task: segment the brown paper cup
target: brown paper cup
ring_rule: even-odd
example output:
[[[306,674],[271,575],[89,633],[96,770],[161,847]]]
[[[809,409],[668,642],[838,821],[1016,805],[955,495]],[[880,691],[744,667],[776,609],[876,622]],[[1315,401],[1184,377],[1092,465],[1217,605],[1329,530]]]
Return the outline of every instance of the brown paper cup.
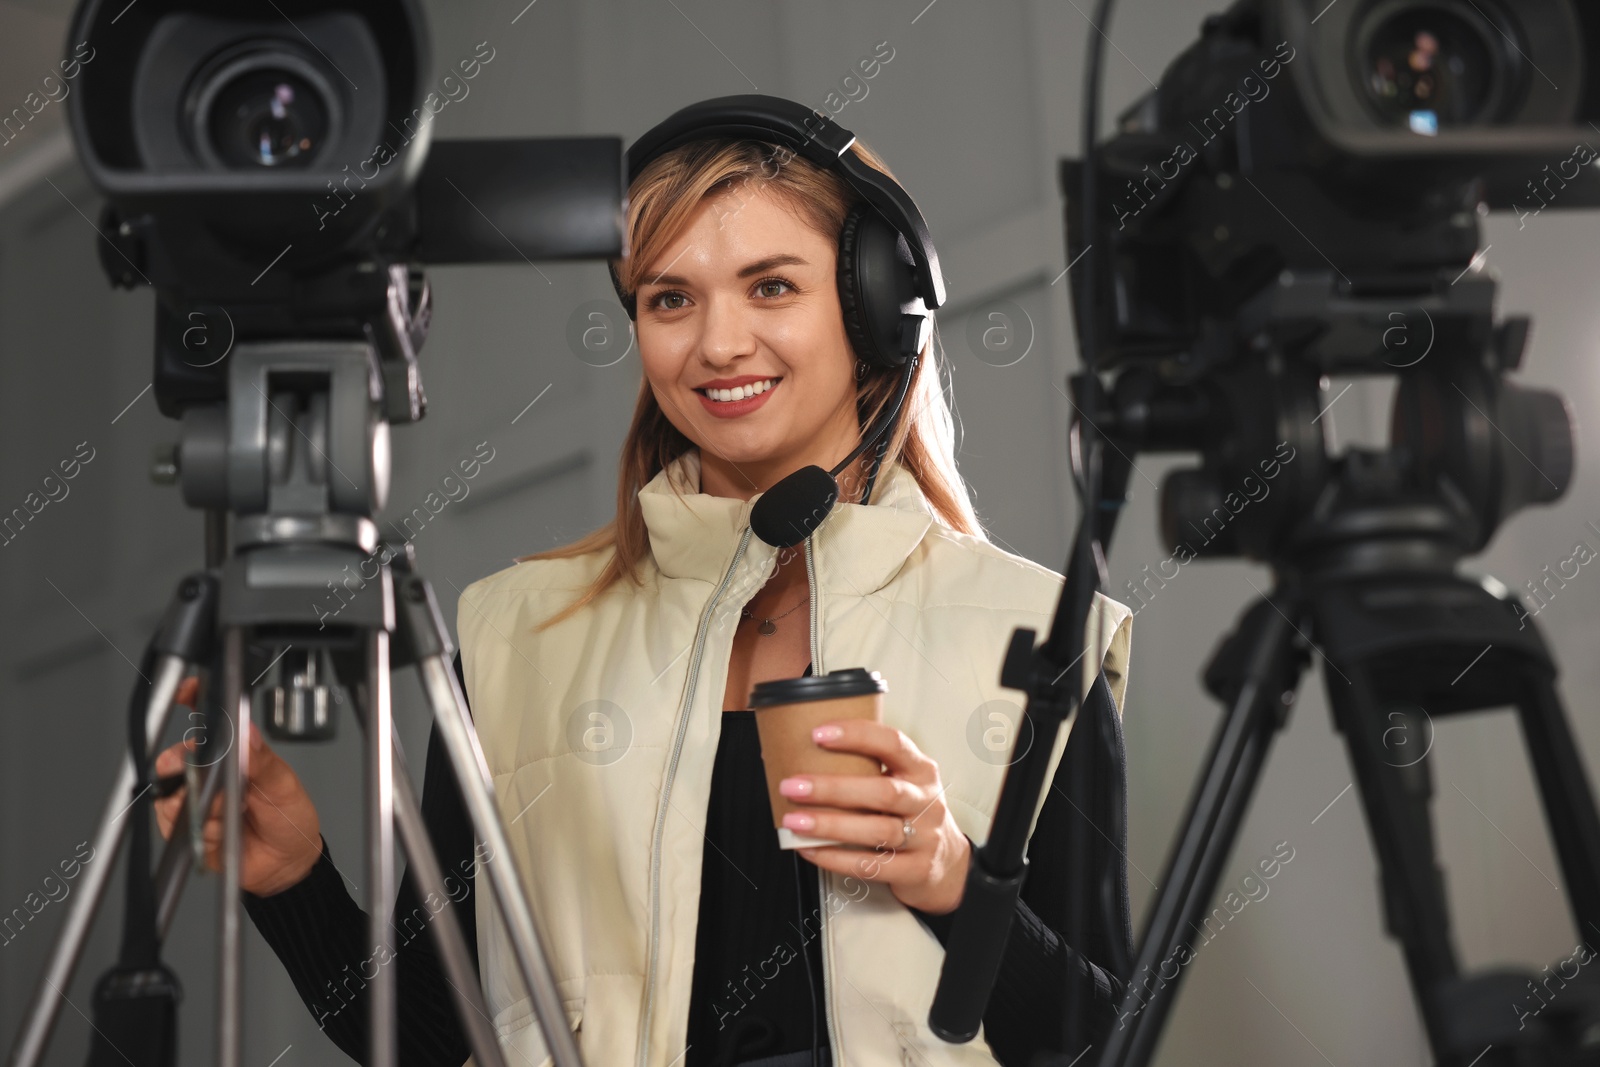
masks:
[[[818,745],[811,737],[812,730],[823,723],[863,718],[881,723],[885,687],[878,673],[854,668],[818,676],[775,680],[756,685],[752,700],[775,827],[782,850],[831,845],[857,846],[798,832],[782,825],[783,817],[792,810],[812,813],[842,810],[797,802],[779,793],[779,782],[796,774],[844,774],[881,775],[882,769],[877,759],[852,752],[831,751]]]

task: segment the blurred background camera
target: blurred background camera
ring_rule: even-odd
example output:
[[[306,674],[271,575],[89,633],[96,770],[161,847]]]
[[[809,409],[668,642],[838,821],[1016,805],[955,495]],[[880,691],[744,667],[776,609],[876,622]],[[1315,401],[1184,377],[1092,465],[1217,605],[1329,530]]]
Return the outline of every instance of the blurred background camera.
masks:
[[[1600,114],[1587,64],[1600,53],[1600,18],[1564,0],[1509,5],[1491,0],[1413,0],[1320,4],[1310,0],[1245,0],[1204,21],[1200,39],[1174,58],[1158,85],[1124,112],[1100,155],[1102,210],[1092,235],[1069,210],[1071,254],[1097,242],[1106,250],[1108,299],[1080,313],[1099,315],[1102,368],[1118,372],[1106,432],[1127,450],[1200,451],[1203,467],[1171,475],[1163,499],[1162,534],[1173,550],[1270,559],[1297,536],[1335,548],[1330,515],[1349,508],[1351,537],[1371,535],[1369,503],[1388,496],[1389,545],[1402,552],[1436,552],[1439,561],[1482,549],[1503,519],[1527,503],[1550,503],[1569,487],[1574,463],[1571,418],[1561,397],[1506,380],[1521,365],[1530,330],[1527,318],[1495,318],[1496,281],[1479,267],[1483,214],[1531,202],[1569,210],[1600,205],[1591,120]],[[1335,376],[1393,378],[1390,448],[1359,450],[1337,462],[1325,438],[1323,386]],[[1283,442],[1295,457],[1262,506],[1224,507],[1224,502]],[[1067,165],[1069,197],[1080,188],[1081,171]],[[1301,525],[1317,511],[1320,533]]]
[[[1193,558],[1239,556],[1268,564],[1272,580],[1216,647],[1203,681],[1225,710],[1151,906],[1119,1014],[1136,1021],[1108,1037],[1100,1067],[1132,1067],[1149,1062],[1181,976],[1159,972],[1190,950],[1257,782],[1315,656],[1379,866],[1384,932],[1397,942],[1436,1064],[1594,1063],[1600,1054],[1600,979],[1582,975],[1534,1026],[1515,1007],[1541,971],[1469,964],[1457,953],[1445,851],[1436,849],[1435,762],[1396,761],[1389,738],[1441,720],[1510,709],[1522,735],[1502,749],[1503,764],[1527,758],[1559,861],[1571,937],[1600,932],[1600,814],[1553,680],[1558,667],[1526,608],[1500,580],[1464,568],[1522,508],[1556,503],[1574,484],[1576,448],[1571,411],[1559,391],[1520,384],[1531,320],[1497,315],[1482,225],[1495,209],[1526,215],[1521,199],[1564,210],[1596,206],[1594,70],[1600,39],[1594,6],[1551,0],[1511,5],[1490,0],[1242,0],[1202,23],[1201,34],[1121,118],[1111,138],[1063,165],[1069,262],[1095,251],[1075,279],[1076,323],[1090,369],[1074,378],[1075,405],[1104,441],[1095,493],[1085,504],[1099,544],[1109,544],[1142,453],[1198,453],[1199,464],[1170,471],[1160,489],[1160,531],[1168,559],[1127,588],[1141,611]],[[1388,384],[1387,435],[1339,443],[1328,415],[1358,380]]]

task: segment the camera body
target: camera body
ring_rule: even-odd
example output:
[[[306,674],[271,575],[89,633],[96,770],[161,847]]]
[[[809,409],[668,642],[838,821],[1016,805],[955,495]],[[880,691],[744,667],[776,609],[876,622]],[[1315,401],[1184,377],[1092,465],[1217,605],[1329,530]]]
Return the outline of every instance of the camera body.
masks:
[[[1077,217],[1069,217],[1069,258],[1097,239],[1111,249],[1116,300],[1101,310],[1104,367],[1142,356],[1164,357],[1193,344],[1205,315],[1233,314],[1285,271],[1335,271],[1345,279],[1464,271],[1480,248],[1479,211],[1599,207],[1600,87],[1584,60],[1600,53],[1600,11],[1561,0],[1382,0],[1242,0],[1204,21],[1201,38],[1172,62],[1158,86],[1122,114],[1115,135],[1099,149],[1104,205],[1090,235]],[[1079,175],[1070,165],[1065,179],[1075,192]]]
[[[430,35],[418,0],[277,0],[267,18],[220,0],[145,0],[138,4],[85,0],[75,13],[70,40],[87,42],[96,58],[68,103],[72,135],[85,172],[108,200],[100,225],[102,265],[115,285],[156,289],[155,396],[162,413],[175,418],[195,404],[219,404],[229,389],[223,360],[237,342],[317,340],[371,343],[385,420],[416,421],[426,410],[415,359],[427,332],[431,299],[421,265],[612,257],[622,254],[626,191],[621,140],[614,137],[434,141],[433,121],[460,82],[454,69],[432,89]],[[461,77],[473,79],[494,56],[477,57],[460,61]]]
[[[101,60],[85,69],[80,90],[69,102],[73,138],[88,176],[114,203],[122,220],[141,219],[146,275],[159,289],[221,302],[283,293],[274,280],[319,273],[374,250],[379,220],[404,199],[423,165],[431,133],[421,91],[430,60],[427,30],[417,0],[346,0],[337,5],[284,0],[280,19],[243,18],[219,0],[133,6],[91,0],[77,10],[71,39],[90,41]],[[400,144],[383,166],[360,173],[377,143]],[[345,210],[327,211],[330,192],[350,202]],[[261,273],[278,255],[274,276]]]

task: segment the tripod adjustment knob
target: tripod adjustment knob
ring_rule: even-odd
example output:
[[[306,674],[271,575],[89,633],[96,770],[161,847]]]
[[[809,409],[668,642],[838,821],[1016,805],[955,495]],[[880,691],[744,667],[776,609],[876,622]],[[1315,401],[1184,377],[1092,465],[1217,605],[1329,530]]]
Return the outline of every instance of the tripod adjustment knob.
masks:
[[[150,471],[151,482],[160,485],[172,485],[177,483],[179,470],[178,447],[175,442],[154,446]]]
[[[308,686],[296,685],[265,687],[266,729],[275,739],[316,741],[329,740],[336,736],[336,721],[333,714],[333,701],[330,688],[320,683]]]
[[[264,729],[276,739],[288,741],[320,741],[332,739],[337,733],[333,705],[344,701],[337,681],[330,684],[322,680],[336,677],[326,660],[326,653],[294,650],[283,655],[274,667],[278,675],[257,689],[257,694],[264,699]]]

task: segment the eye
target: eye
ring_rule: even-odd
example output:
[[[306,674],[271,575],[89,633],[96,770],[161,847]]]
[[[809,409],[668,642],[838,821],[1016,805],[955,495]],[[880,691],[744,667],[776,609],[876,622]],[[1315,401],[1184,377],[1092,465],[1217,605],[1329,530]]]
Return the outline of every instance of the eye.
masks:
[[[774,300],[798,291],[796,285],[781,276],[769,276],[758,281],[754,287],[757,294],[769,300]],[[688,296],[679,290],[665,290],[653,295],[645,301],[645,307],[654,311],[672,311],[681,310],[685,305],[681,303],[666,303],[673,300],[686,300]],[[785,291],[773,292],[767,287],[782,287]]]
[[[669,311],[681,309],[681,305],[674,305],[663,307],[663,301],[672,298],[685,298],[685,294],[677,290],[665,290],[651,296],[646,302],[646,307],[651,310],[665,310]]]
[[[764,295],[769,299],[774,299],[789,294],[783,293],[771,293],[765,291],[768,286],[781,286],[792,292],[796,290],[795,286],[786,279],[776,276],[769,276],[757,282],[755,288],[758,294]]]

